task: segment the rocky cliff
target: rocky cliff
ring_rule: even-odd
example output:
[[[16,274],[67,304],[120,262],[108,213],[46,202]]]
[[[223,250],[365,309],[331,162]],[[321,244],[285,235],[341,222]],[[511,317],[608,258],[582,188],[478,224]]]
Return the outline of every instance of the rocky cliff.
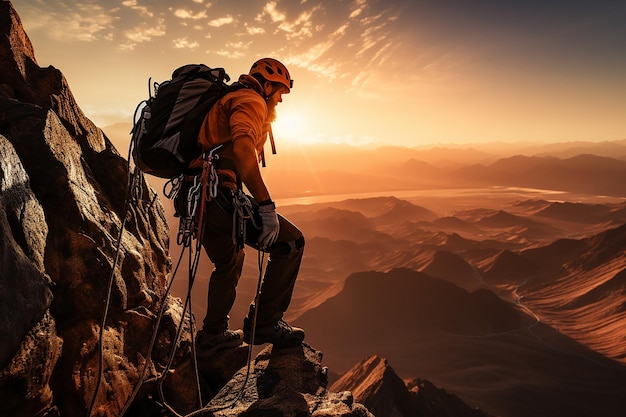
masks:
[[[268,348],[257,357],[251,378],[245,378],[247,353],[244,347],[217,355],[212,361],[200,363],[201,375],[196,379],[191,355],[189,330],[176,343],[176,331],[184,316],[182,302],[166,294],[172,270],[168,249],[168,229],[163,208],[149,186],[141,180],[132,204],[126,204],[129,167],[104,134],[80,110],[62,73],[54,67],[39,68],[29,39],[10,1],[0,1],[0,206],[0,394],[3,416],[82,416],[120,416],[126,409],[133,416],[162,415],[165,395],[170,399],[166,406],[179,412],[192,412],[218,393],[215,401],[241,391],[241,396],[226,409],[210,406],[218,415],[269,415],[368,416],[366,408],[352,402],[351,394],[328,392],[320,353],[309,347],[279,351]],[[147,362],[149,341],[155,334],[151,360]],[[171,351],[174,357],[170,371],[164,372]],[[240,390],[244,379],[248,380],[245,391]],[[108,319],[101,325],[106,310]]]

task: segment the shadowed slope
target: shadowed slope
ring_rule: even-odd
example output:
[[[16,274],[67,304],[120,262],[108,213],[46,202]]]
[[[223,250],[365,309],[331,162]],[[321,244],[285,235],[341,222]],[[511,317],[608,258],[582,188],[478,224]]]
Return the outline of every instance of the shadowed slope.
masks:
[[[471,406],[479,406],[488,412],[508,416],[528,416],[545,417],[557,415],[611,417],[626,404],[626,388],[622,383],[626,375],[626,368],[608,360],[527,316],[514,306],[502,301],[491,292],[483,290],[469,293],[450,283],[408,270],[393,270],[386,274],[373,272],[355,274],[349,277],[342,292],[300,317],[295,323],[307,329],[307,339],[323,350],[330,366],[340,371],[364,357],[375,353],[393,360],[400,375],[427,378],[441,387],[458,395]]]

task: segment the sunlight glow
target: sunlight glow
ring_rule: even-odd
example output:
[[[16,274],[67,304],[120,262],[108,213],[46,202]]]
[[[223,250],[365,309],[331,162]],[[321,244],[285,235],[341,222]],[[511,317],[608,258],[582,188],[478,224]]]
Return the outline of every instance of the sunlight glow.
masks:
[[[313,135],[308,130],[307,122],[302,114],[297,112],[288,110],[282,111],[279,108],[277,118],[272,124],[272,127],[275,137],[284,138],[297,143],[311,143]]]

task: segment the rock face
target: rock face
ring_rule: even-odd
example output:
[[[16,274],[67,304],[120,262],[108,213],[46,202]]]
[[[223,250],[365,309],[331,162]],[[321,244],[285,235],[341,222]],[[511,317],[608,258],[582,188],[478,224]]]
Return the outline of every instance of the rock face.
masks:
[[[30,42],[10,2],[1,1],[0,9],[0,159],[0,330],[3,339],[0,349],[0,390],[4,415],[34,415],[38,412],[63,415],[85,414],[98,382],[100,353],[103,359],[103,375],[94,408],[96,415],[116,415],[125,404],[141,367],[156,315],[164,299],[167,306],[154,357],[166,356],[181,312],[180,301],[165,297],[166,280],[171,268],[168,253],[168,230],[163,209],[159,203],[151,204],[151,190],[142,182],[143,195],[126,215],[125,199],[128,174],[127,165],[100,130],[80,111],[62,74],[53,67],[39,68]],[[109,318],[104,329],[102,347],[99,342],[100,326],[107,299]],[[124,216],[126,220],[116,263],[117,244]],[[108,296],[110,272],[113,278]]]
[[[108,138],[81,112],[62,73],[53,67],[39,68],[33,48],[10,1],[0,0],[0,191],[0,394],[3,416],[161,416],[165,410],[156,401],[184,413],[195,411],[217,394],[210,407],[237,393],[245,380],[248,351],[245,346],[222,352],[199,364],[197,374],[188,324],[177,342],[178,327],[185,316],[182,303],[167,294],[172,268],[168,250],[168,230],[164,210],[151,188],[138,175],[132,204],[126,204],[129,166],[112,145]],[[254,372],[234,407],[218,411],[215,415],[261,415],[372,416],[364,407],[353,403],[350,393],[334,393],[326,390],[325,369],[321,365],[321,353],[305,346],[286,350],[265,349],[255,361]],[[101,325],[106,310],[107,321]]]

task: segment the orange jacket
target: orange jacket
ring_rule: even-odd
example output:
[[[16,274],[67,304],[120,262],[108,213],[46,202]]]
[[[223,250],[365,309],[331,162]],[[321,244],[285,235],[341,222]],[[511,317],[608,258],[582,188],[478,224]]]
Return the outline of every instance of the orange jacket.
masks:
[[[228,142],[233,142],[247,137],[252,140],[257,151],[257,155],[261,154],[268,132],[268,125],[266,121],[268,112],[266,103],[262,95],[262,88],[259,82],[247,74],[240,75],[239,81],[250,88],[243,88],[227,94],[216,103],[212,107],[204,121],[200,130],[198,140],[203,152],[221,143],[227,144],[219,154],[223,157],[228,158],[232,156],[232,145]]]

